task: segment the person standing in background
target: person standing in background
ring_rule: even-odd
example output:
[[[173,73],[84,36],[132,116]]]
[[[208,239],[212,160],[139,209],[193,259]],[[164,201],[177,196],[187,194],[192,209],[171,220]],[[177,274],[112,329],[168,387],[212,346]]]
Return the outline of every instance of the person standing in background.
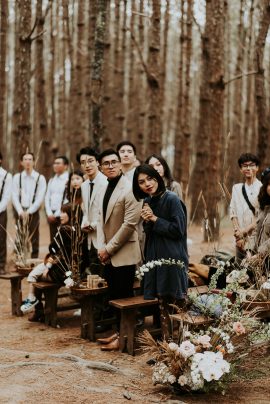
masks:
[[[258,196],[262,183],[256,178],[259,168],[259,160],[257,156],[249,153],[244,153],[239,157],[238,162],[241,174],[243,175],[243,182],[234,185],[232,189],[232,196],[230,204],[230,217],[233,225],[236,248],[236,257],[240,262],[246,255],[247,250],[253,251],[255,245],[256,209],[259,209],[258,200]]]
[[[171,171],[166,160],[161,156],[157,154],[152,154],[146,159],[145,163],[148,164],[154,168],[159,174],[162,178],[165,184],[167,190],[174,192],[182,201],[183,195],[181,184],[174,180],[172,176]]]
[[[122,173],[132,182],[135,169],[136,155],[136,149],[135,145],[131,142],[127,140],[120,142],[117,146],[117,152],[118,152],[120,156],[122,169]]]
[[[61,207],[64,201],[66,185],[68,180],[68,168],[69,162],[66,156],[57,156],[54,161],[53,168],[55,175],[49,181],[45,198],[45,208],[48,222],[50,230],[50,241],[52,242],[55,235],[60,224],[60,217]]]
[[[89,147],[83,147],[77,155],[77,160],[80,164],[83,171],[87,177],[87,180],[82,183],[81,190],[83,205],[83,211],[82,230],[88,234],[88,255],[91,273],[97,273],[100,275],[98,268],[100,267],[100,262],[97,253],[97,222],[99,211],[99,200],[101,191],[108,184],[107,179],[99,170],[98,154],[95,150]]]
[[[46,182],[45,177],[34,170],[34,165],[35,161],[33,153],[27,152],[21,155],[21,164],[24,170],[20,173],[15,174],[13,178],[12,189],[12,200],[15,211],[15,218],[16,220],[20,219],[25,226],[27,226],[32,247],[31,258],[38,258],[39,252],[39,231],[40,219],[39,210],[44,199],[46,191]]]
[[[99,161],[102,171],[108,180],[107,185],[102,192],[100,200],[100,214],[97,227],[98,249],[98,255],[101,261],[104,265],[104,277],[108,284],[109,299],[115,299],[129,297],[133,296],[133,287],[136,266],[141,260],[141,255],[137,229],[137,225],[139,221],[141,208],[141,203],[137,202],[132,192],[132,187],[130,182],[121,171],[121,163],[119,154],[112,149],[107,149],[100,154]],[[119,340],[117,334],[107,338],[97,340],[105,345],[100,348],[103,350],[115,350],[119,349]],[[118,327],[120,322],[118,318]],[[118,310],[116,315],[119,315]]]
[[[3,157],[0,151],[0,274],[5,274],[6,272],[5,268],[7,251],[6,240],[7,235],[6,231],[7,223],[7,207],[8,203],[11,198],[12,186],[12,175],[2,168],[2,161]]]

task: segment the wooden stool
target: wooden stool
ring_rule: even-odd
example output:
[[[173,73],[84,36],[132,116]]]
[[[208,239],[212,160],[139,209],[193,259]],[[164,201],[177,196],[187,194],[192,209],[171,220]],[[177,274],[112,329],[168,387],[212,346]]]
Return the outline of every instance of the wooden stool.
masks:
[[[57,302],[59,286],[58,284],[47,282],[36,282],[35,284],[34,282],[34,287],[42,291],[44,294],[45,305],[44,310],[45,320],[45,324],[54,327],[56,327],[57,323]]]
[[[24,276],[16,272],[11,272],[13,273],[6,274],[2,274],[0,275],[0,279],[9,280],[11,284],[11,309],[12,315],[21,316],[23,315],[20,309],[20,308],[22,304],[22,297],[21,282],[24,277]]]
[[[133,297],[113,300],[109,302],[109,304],[121,310],[120,330],[119,341],[119,349],[122,353],[127,345],[127,353],[134,356],[134,341],[136,329],[136,317],[138,309],[140,309],[149,306],[153,306],[158,305],[158,299],[149,300],[145,300],[143,295]]]

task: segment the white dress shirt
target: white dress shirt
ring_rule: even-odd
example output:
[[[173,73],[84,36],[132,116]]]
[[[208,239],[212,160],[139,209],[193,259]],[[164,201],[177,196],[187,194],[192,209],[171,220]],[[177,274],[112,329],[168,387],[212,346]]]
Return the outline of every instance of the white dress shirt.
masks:
[[[52,178],[49,181],[45,198],[45,208],[47,216],[51,216],[60,217],[61,206],[63,202],[63,198],[69,174],[67,170],[64,173],[60,175],[56,175]]]
[[[36,213],[40,207],[44,199],[46,191],[46,181],[44,177],[34,170],[32,170],[31,174],[27,174],[25,170],[20,173],[15,174],[13,178],[12,191],[12,200],[14,207],[19,215],[23,214],[23,210],[25,210],[30,214]],[[37,183],[37,188],[34,201],[33,200],[34,195],[36,187]],[[21,176],[21,193],[20,190],[20,174]]]
[[[242,190],[243,183],[238,183],[233,186],[232,191],[232,196],[230,204],[230,219],[237,218],[240,229],[244,229],[252,224],[254,220],[254,215],[250,209],[243,195]],[[256,210],[259,208],[258,200],[258,196],[262,183],[256,178],[252,185],[245,184],[245,188],[250,202]],[[253,249],[255,241],[255,231],[253,231],[252,234],[247,237],[249,246],[247,248]]]
[[[0,193],[2,189],[5,176],[6,176],[6,178],[3,190],[1,202],[0,200],[0,213],[4,212],[7,208],[7,205],[11,198],[12,190],[12,175],[9,173],[7,174],[7,171],[1,167],[0,168]]]

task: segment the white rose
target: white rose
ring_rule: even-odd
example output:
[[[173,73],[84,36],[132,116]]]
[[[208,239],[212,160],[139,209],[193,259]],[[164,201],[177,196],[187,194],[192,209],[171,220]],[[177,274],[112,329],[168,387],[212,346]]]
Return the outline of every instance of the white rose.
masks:
[[[192,355],[196,353],[195,348],[194,344],[193,344],[189,341],[185,341],[183,342],[182,342],[178,349],[178,351],[181,355],[182,356],[186,359]]]
[[[67,287],[71,287],[74,286],[74,281],[70,278],[66,278],[64,281],[64,282]]]
[[[186,385],[188,381],[186,376],[182,375],[178,378],[178,383],[182,386]]]
[[[176,343],[172,342],[168,344],[169,347],[171,351],[177,351],[178,347],[179,347]]]

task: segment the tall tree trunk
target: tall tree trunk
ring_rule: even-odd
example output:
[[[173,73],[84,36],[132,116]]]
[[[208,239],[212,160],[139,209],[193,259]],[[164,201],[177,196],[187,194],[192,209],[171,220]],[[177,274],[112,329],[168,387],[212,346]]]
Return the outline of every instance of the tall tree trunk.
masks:
[[[58,150],[58,144],[56,140],[55,141],[56,135],[56,121],[55,98],[55,87],[54,83],[55,65],[55,29],[54,24],[55,8],[55,4],[56,3],[52,2],[50,18],[50,43],[49,45],[50,59],[48,76],[49,88],[50,100],[49,104],[50,126],[49,131],[50,129],[50,136],[53,140],[51,149],[56,153]]]
[[[258,121],[258,155],[260,159],[262,168],[263,166],[264,168],[267,163],[266,159],[267,157],[266,153],[268,144],[268,140],[269,126],[267,119],[266,106],[266,100],[264,80],[264,74],[263,59],[265,46],[265,42],[267,34],[269,29],[270,19],[270,5],[268,0],[263,0],[263,5],[261,17],[259,25],[259,31],[255,43],[254,66],[257,73],[255,77],[255,88],[256,102]]]
[[[73,87],[72,100],[70,100],[72,107],[72,121],[70,142],[71,148],[70,156],[72,162],[76,160],[76,154],[81,145],[87,137],[87,118],[84,100],[85,69],[85,57],[84,57],[86,49],[85,44],[85,21],[84,17],[85,13],[85,0],[80,0],[78,4],[77,36],[76,53],[76,62],[74,76],[72,85]]]
[[[16,3],[18,8],[19,14],[18,34],[19,36],[18,58],[19,68],[18,105],[18,116],[17,139],[15,153],[16,154],[15,161],[19,161],[21,154],[31,147],[31,140],[30,136],[31,132],[30,115],[30,89],[31,67],[31,4],[31,0],[21,0]]]
[[[205,220],[205,238],[217,239],[219,232],[219,219],[218,204],[220,200],[220,195],[219,186],[221,170],[220,164],[223,129],[224,89],[224,0],[210,0],[206,2],[206,15],[205,32],[203,38],[203,51],[202,80],[200,98],[200,118],[197,139],[197,158],[194,171],[193,184],[192,212],[194,212],[198,202],[198,198],[201,190],[203,191],[205,204],[198,205],[202,207]],[[203,217],[197,215],[198,219]]]
[[[37,113],[36,120],[38,125],[34,138],[40,139],[42,143],[39,156],[38,165],[39,169],[42,173],[48,179],[51,174],[52,157],[50,151],[50,143],[47,114],[47,99],[45,89],[44,57],[44,41],[43,37],[45,20],[49,11],[49,5],[47,8],[44,15],[42,13],[42,7],[43,1],[41,0],[36,3],[37,38],[36,41],[35,76],[35,94],[36,100],[35,105],[37,109]]]
[[[96,23],[96,15],[95,2],[89,2],[88,9],[88,32],[87,43],[88,49],[87,47],[88,56],[87,54],[86,73],[86,87],[85,96],[87,105],[88,113],[88,133],[87,140],[90,139],[92,130],[90,117],[91,105],[91,64],[93,60],[94,48],[95,29]]]
[[[233,119],[232,132],[230,137],[229,146],[228,150],[230,158],[230,164],[228,180],[228,186],[230,190],[232,186],[236,181],[239,176],[238,171],[238,167],[236,163],[238,158],[241,153],[241,136],[243,129],[242,103],[243,93],[243,84],[244,80],[243,77],[238,77],[240,78],[233,82],[234,86],[233,109]],[[238,45],[237,58],[235,70],[234,75],[236,77],[241,75],[244,69],[245,36],[244,23],[243,19],[244,17],[244,0],[241,0],[240,5],[239,15],[238,32]]]
[[[148,147],[149,153],[160,153],[161,149],[161,129],[162,131],[161,121],[160,88],[159,68],[160,66],[160,19],[161,15],[160,10],[160,0],[152,0],[152,14],[151,21],[150,38],[148,60],[148,69],[149,73],[147,76],[149,99],[148,122]]]
[[[92,137],[91,141],[92,145],[95,149],[99,150],[102,139],[103,132],[102,115],[101,116],[102,108],[102,89],[103,75],[104,53],[106,29],[107,0],[96,0],[96,6],[97,14],[95,31],[95,35],[94,56],[92,68],[91,86],[92,92],[91,97],[92,105],[91,111],[92,133]]]
[[[207,188],[205,198],[208,213],[209,227],[209,235],[212,239],[217,240],[219,236],[220,214],[219,210],[220,208],[219,204],[221,200],[220,195],[221,167],[221,158],[222,154],[221,151],[223,136],[224,91],[224,35],[225,31],[224,27],[225,17],[224,0],[211,1],[211,6],[212,22],[214,30],[211,40],[211,66],[209,83],[211,94],[211,112],[208,118],[210,122],[210,130],[209,137],[211,146],[209,152],[208,169],[206,179]]]
[[[5,0],[1,0],[0,33],[1,34],[0,41],[0,149],[4,157],[6,154],[6,122],[5,118],[6,112],[6,102],[7,98],[6,87],[7,80],[6,69],[7,42],[8,20],[8,16],[9,12],[8,7],[8,2]]]
[[[251,146],[252,142],[250,140],[256,138],[256,134],[252,131],[253,123],[254,119],[255,121],[255,116],[254,112],[255,108],[254,102],[254,98],[253,96],[255,87],[254,86],[254,75],[249,75],[246,79],[246,101],[245,105],[244,134],[243,144],[248,145],[247,150],[254,150]],[[246,67],[247,72],[252,71],[253,65],[253,50],[254,30],[254,26],[253,22],[254,18],[254,0],[251,0],[250,8],[249,13],[248,36],[247,52],[246,57],[246,63],[247,69]]]

